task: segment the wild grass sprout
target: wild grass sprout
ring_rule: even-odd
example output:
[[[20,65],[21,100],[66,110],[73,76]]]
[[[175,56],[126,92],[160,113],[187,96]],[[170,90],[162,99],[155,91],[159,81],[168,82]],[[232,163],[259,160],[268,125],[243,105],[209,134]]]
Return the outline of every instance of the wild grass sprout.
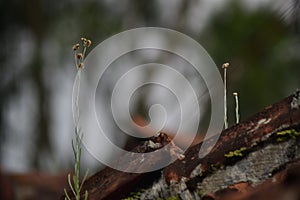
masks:
[[[229,128],[228,127],[228,123],[227,110],[227,68],[229,67],[229,63],[224,63],[222,66],[222,67],[224,70],[224,119],[225,129]]]
[[[234,92],[233,95],[235,99],[235,108],[236,120],[236,124],[240,123],[239,122],[240,117],[239,112],[239,106],[238,93],[236,92]]]
[[[73,47],[75,63],[75,65],[78,71],[76,78],[77,88],[76,86],[75,103],[74,119],[75,121],[75,143],[73,139],[72,142],[72,147],[74,155],[75,160],[74,169],[74,174],[71,180],[71,174],[68,174],[68,183],[71,190],[76,200],[80,200],[81,194],[80,194],[84,183],[87,177],[88,173],[88,168],[86,171],[83,178],[81,184],[80,181],[80,168],[82,148],[82,142],[83,134],[80,127],[79,123],[80,117],[80,112],[78,102],[79,104],[80,86],[80,81],[81,71],[83,70],[84,66],[84,61],[86,50],[91,44],[91,40],[89,40],[85,38],[81,38],[81,40],[83,44],[83,48],[82,52],[77,52],[80,48],[80,44],[75,44]],[[64,189],[65,195],[66,195],[65,200],[71,200],[71,199],[66,189]],[[88,200],[88,192],[86,189],[84,196],[84,200]]]

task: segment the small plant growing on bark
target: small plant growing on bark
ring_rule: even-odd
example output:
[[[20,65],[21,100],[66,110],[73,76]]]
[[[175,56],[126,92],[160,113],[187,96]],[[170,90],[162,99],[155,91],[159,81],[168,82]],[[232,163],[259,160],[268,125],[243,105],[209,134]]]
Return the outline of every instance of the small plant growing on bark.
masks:
[[[235,99],[235,107],[236,105],[235,109],[236,119],[236,124],[240,123],[239,122],[240,117],[239,112],[239,106],[238,93],[236,92],[234,92],[233,95]]]
[[[78,72],[76,77],[77,81],[77,85],[75,99],[75,111],[74,115],[75,125],[75,140],[76,141],[72,140],[72,147],[74,155],[75,160],[74,169],[74,174],[71,180],[71,174],[68,174],[68,183],[71,190],[76,200],[80,200],[80,195],[82,188],[83,185],[86,179],[88,174],[88,170],[86,170],[85,174],[81,183],[80,182],[80,165],[81,161],[82,143],[83,134],[80,127],[79,122],[80,116],[79,105],[78,105],[80,90],[80,77],[81,71],[84,67],[84,61],[86,50],[91,44],[91,41],[85,38],[81,38],[81,40],[83,44],[83,48],[82,52],[78,52],[80,48],[80,44],[79,43],[74,45],[73,48],[75,60],[75,65]],[[64,189],[65,195],[65,200],[71,200],[71,199],[66,189]],[[86,190],[84,195],[84,199],[87,200],[88,198],[88,191]]]
[[[224,63],[222,66],[222,67],[224,70],[224,119],[225,129],[229,128],[228,127],[228,123],[227,110],[227,68],[229,67],[229,63]]]
[[[225,129],[229,128],[228,127],[228,123],[227,106],[227,68],[231,65],[228,63],[224,63],[222,66],[222,67],[224,70],[224,77],[223,75],[224,81],[224,121]],[[233,95],[235,99],[235,108],[236,124],[238,124],[240,120],[239,110],[239,106],[238,93],[236,92],[234,92]]]

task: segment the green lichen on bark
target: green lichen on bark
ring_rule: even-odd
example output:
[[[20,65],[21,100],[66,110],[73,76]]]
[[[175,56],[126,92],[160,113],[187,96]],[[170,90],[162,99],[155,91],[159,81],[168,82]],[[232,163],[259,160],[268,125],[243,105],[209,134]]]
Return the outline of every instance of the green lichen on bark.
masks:
[[[243,153],[241,153],[247,149],[246,147],[243,147],[239,149],[234,151],[231,151],[223,156],[227,157],[225,158],[238,157],[242,157],[243,155]]]
[[[289,129],[291,130],[286,130],[278,132],[277,133],[278,139],[277,137],[277,142],[281,142],[285,141],[290,138],[294,140],[295,140],[300,136],[300,132],[299,132],[294,129]]]

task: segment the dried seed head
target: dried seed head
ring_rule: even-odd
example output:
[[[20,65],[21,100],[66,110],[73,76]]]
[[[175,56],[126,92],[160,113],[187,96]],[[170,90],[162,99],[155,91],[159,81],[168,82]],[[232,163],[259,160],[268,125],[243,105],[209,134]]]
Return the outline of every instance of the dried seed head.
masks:
[[[78,60],[82,58],[83,56],[83,54],[82,53],[78,53],[76,56]]]
[[[86,47],[89,47],[91,44],[91,40],[86,40],[85,43]]]
[[[81,62],[78,66],[79,69],[83,69],[84,68],[84,64],[82,63]]]
[[[78,43],[74,45],[73,46],[73,51],[75,51],[79,49],[80,45]]]
[[[83,37],[81,37],[81,40],[85,42],[87,39]]]
[[[228,63],[224,63],[222,66],[222,68],[228,68],[229,67],[229,63],[227,62]]]
[[[238,93],[236,92],[233,93],[234,96],[238,96]]]

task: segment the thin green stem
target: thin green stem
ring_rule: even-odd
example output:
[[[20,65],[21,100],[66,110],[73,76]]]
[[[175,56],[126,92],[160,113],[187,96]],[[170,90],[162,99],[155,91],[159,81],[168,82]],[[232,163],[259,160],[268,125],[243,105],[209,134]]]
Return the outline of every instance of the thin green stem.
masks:
[[[81,71],[80,67],[78,70],[78,72],[76,77],[77,81],[76,79],[77,85],[76,93],[75,102],[75,128],[78,130],[76,130],[78,134],[79,124],[80,113],[79,108],[79,103],[80,87]]]
[[[83,53],[82,60],[83,62],[83,58],[85,57],[86,50],[86,46],[85,45],[83,51],[82,55]]]

